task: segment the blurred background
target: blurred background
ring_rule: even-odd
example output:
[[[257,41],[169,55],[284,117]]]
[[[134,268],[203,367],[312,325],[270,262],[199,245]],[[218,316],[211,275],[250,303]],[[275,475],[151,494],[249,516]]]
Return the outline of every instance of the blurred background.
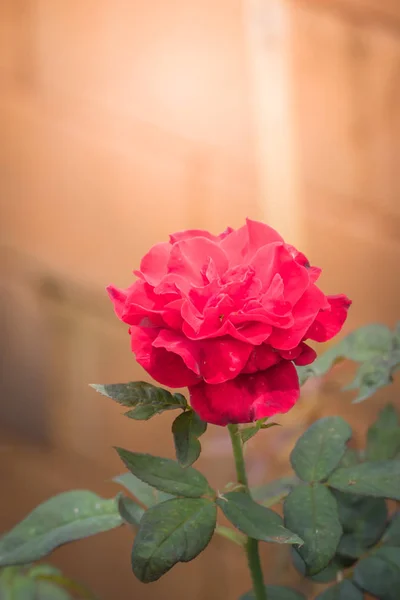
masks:
[[[1,295],[0,473],[2,490],[0,529],[7,529],[47,496],[75,487],[88,488],[110,497],[118,491],[110,478],[123,470],[112,445],[173,457],[173,446],[169,429],[173,416],[160,416],[145,424],[124,420],[120,408],[88,388],[90,382],[116,382],[146,378],[131,356],[126,328],[115,318],[104,289],[110,282],[122,287],[132,283],[132,271],[150,245],[183,228],[205,228],[215,232],[242,225],[246,216],[268,222],[324,269],[322,284],[326,293],[345,293],[354,300],[346,330],[374,320],[394,324],[400,315],[400,6],[397,0],[287,0],[0,0],[0,85]],[[51,561],[93,589],[102,600],[155,599],[231,600],[250,587],[241,549],[218,539],[190,565],[179,565],[159,582],[145,587],[130,572],[131,533],[121,529],[56,550]],[[349,417],[359,441],[384,401],[396,398],[399,389],[387,389],[362,406],[351,406],[351,397],[314,384],[290,415],[278,419],[286,427],[268,430],[251,442],[248,454],[251,481],[258,484],[288,470],[288,456],[299,431],[318,416],[338,412]],[[216,487],[234,479],[226,430],[211,426],[205,437],[200,465]],[[286,567],[287,549],[264,550],[263,558],[269,583],[296,582],[296,575]]]

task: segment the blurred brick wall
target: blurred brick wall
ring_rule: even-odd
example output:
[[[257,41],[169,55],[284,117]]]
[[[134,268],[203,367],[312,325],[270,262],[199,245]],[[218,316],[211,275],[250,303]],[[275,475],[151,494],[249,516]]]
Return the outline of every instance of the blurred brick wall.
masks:
[[[172,456],[169,414],[142,425],[124,419],[119,408],[86,387],[92,381],[121,381],[145,377],[130,355],[126,330],[114,317],[102,288],[111,281],[127,286],[133,269],[149,245],[184,227],[206,227],[216,231],[241,224],[245,216],[267,218],[309,253],[312,260],[326,269],[323,282],[327,292],[345,292],[355,300],[348,327],[375,319],[393,323],[398,317],[399,206],[400,74],[400,13],[396,2],[297,0],[167,2],[4,0],[0,5],[0,114],[1,270],[0,325],[3,361],[1,424],[8,432],[1,449],[7,453],[0,475],[11,492],[1,526],[8,527],[36,502],[71,486],[86,486],[111,495],[116,488],[103,482],[121,469],[110,446],[115,445]],[[86,580],[104,599],[153,598],[163,595],[186,599],[189,584],[194,599],[235,598],[248,587],[248,577],[239,550],[217,540],[196,562],[175,569],[157,585],[140,586],[129,573],[129,534],[120,530],[99,541],[93,540],[59,550],[53,558],[72,575]],[[382,402],[398,393],[393,389],[363,407],[350,407],[350,394],[337,399],[335,387],[321,395],[317,386],[281,421],[286,427],[273,429],[250,445],[248,457],[252,480],[257,484],[284,469],[294,440],[306,423],[324,413],[342,412],[352,420],[358,440]],[[226,436],[221,428],[209,428],[200,465],[217,487],[234,478]],[[275,549],[263,557],[270,582],[286,579],[285,549]]]

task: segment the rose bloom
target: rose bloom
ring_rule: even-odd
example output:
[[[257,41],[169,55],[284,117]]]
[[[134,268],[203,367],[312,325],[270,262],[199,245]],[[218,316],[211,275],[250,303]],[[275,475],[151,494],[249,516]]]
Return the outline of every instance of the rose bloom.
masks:
[[[283,240],[275,230],[263,223],[249,220],[238,230],[228,229],[217,237],[205,231],[189,230],[171,235],[169,242],[156,244],[142,259],[136,280],[126,291],[112,286],[107,288],[119,318],[130,326],[131,347],[139,364],[158,382],[171,388],[189,387],[191,405],[203,420],[214,424],[245,423],[288,411],[299,398],[299,383],[295,365],[308,365],[316,358],[315,351],[306,344],[306,339],[325,343],[341,330],[351,303],[345,295],[326,296],[315,284],[322,270],[311,266],[305,256]]]

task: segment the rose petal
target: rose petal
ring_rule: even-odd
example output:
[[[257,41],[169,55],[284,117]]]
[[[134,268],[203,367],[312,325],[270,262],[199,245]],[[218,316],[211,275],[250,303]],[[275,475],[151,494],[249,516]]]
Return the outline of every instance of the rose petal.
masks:
[[[317,357],[315,350],[303,342],[300,345],[301,349],[301,353],[294,361],[295,364],[299,366],[305,366],[312,363]]]
[[[167,267],[172,247],[168,242],[155,244],[142,259],[140,265],[140,271],[146,281],[154,286],[158,284],[167,272]]]
[[[204,284],[202,272],[209,259],[212,258],[218,272],[222,274],[228,267],[228,260],[224,252],[221,247],[212,241],[202,237],[196,237],[189,240],[183,240],[173,244],[168,263],[168,272],[180,275],[184,277],[192,284],[196,286],[200,286]]]
[[[153,343],[153,347],[158,348],[164,348],[179,355],[182,359],[187,367],[200,376],[208,383],[213,384],[218,384],[234,378],[240,373],[247,361],[252,351],[252,346],[236,340],[226,337],[221,339],[203,340],[194,342],[179,334],[168,330],[161,330]]]
[[[307,332],[306,337],[319,342],[324,342],[329,340],[335,336],[341,329],[347,317],[347,312],[352,302],[344,295],[338,295],[336,296],[328,296],[327,299],[331,308],[327,310],[321,310],[318,314],[315,320]]]
[[[266,370],[253,374],[243,375],[224,383],[216,385],[210,385],[203,382],[189,388],[192,408],[198,413],[201,419],[214,424],[223,426],[232,423],[248,423],[265,417],[269,417],[279,413],[285,413],[295,404],[299,396],[299,384],[296,370],[291,362],[282,362],[277,365]]]
[[[283,238],[278,234],[278,232],[271,227],[262,222],[254,221],[248,218],[247,217],[246,224],[248,233],[249,245],[249,252],[253,254],[261,247],[274,242],[283,242]]]
[[[254,348],[242,372],[243,373],[254,373],[259,371],[263,371],[279,363],[282,359],[281,355],[273,349],[269,344],[263,344]]]
[[[187,367],[180,356],[163,348],[156,348],[152,345],[159,332],[159,328],[138,327],[134,326],[130,328],[131,342],[131,347],[136,357],[137,362],[158,382],[172,388],[179,388],[194,385],[199,381],[199,377]]]
[[[282,329],[274,328],[272,333],[269,339],[269,343],[275,348],[282,350],[290,350],[296,347],[303,339],[322,307],[326,306],[327,302],[326,298],[322,291],[314,285],[311,285],[306,291],[293,309],[294,325],[287,329]]]

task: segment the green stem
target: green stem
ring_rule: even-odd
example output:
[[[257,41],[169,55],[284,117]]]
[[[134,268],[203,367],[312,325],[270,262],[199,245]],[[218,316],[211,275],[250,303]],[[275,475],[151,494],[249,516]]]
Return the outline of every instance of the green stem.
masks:
[[[267,596],[263,578],[258,546],[258,540],[251,538],[247,538],[245,546],[249,568],[251,575],[255,600],[267,600]],[[241,438],[239,429],[237,425],[229,424],[228,428],[231,439],[232,446],[237,476],[238,483],[242,485],[246,493],[250,494],[243,451],[243,444]]]

